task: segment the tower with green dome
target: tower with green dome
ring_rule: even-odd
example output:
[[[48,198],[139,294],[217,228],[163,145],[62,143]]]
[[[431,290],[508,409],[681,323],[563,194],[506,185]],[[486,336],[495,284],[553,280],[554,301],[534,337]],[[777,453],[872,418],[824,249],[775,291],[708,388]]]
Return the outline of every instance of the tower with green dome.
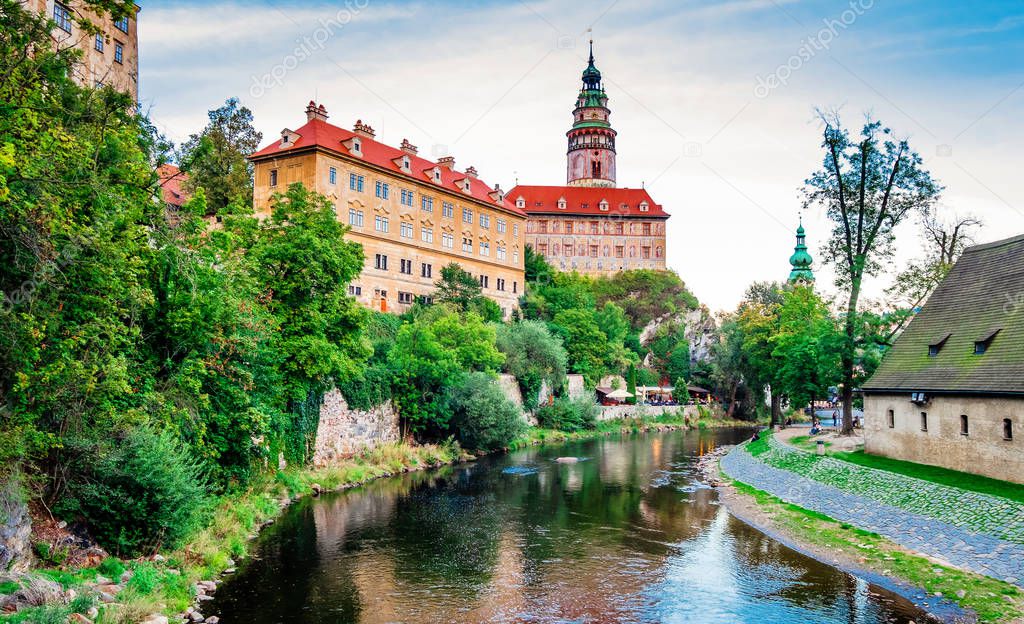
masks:
[[[568,143],[567,160],[567,185],[572,186],[599,187],[616,187],[616,155],[615,144],[616,132],[609,123],[610,111],[607,106],[608,98],[603,87],[601,72],[596,68],[593,53],[593,42],[591,39],[589,62],[582,74],[582,84],[573,113],[574,121],[572,128],[567,132]]]
[[[811,256],[808,252],[805,240],[805,232],[801,218],[799,227],[796,232],[796,239],[797,243],[793,253],[790,258],[791,270],[788,279],[789,283],[804,283],[809,284],[814,282],[814,275],[811,267],[813,260]]]

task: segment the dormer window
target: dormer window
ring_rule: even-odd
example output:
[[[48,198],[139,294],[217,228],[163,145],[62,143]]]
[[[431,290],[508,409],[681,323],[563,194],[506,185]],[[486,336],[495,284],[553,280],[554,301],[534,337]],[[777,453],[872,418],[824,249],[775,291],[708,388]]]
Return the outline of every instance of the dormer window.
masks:
[[[931,357],[936,357],[939,353],[944,345],[951,335],[951,333],[946,333],[930,344],[929,345],[928,355]]]
[[[470,179],[466,179],[464,182],[464,189],[466,193],[471,192],[471,183]]]
[[[403,157],[402,162],[402,169],[407,172],[410,170],[410,159],[407,157]]]
[[[433,171],[433,179],[435,183],[440,184],[441,182],[441,172],[439,168],[435,167]]]
[[[640,203],[639,208],[640,212],[648,212],[649,206],[649,204],[645,201]]]
[[[361,140],[358,138],[353,138],[352,143],[352,152],[361,154]]]
[[[988,332],[979,339],[974,342],[974,355],[981,355],[986,353],[997,334],[1001,331],[1001,328],[996,328]]]
[[[567,206],[567,202],[564,198],[560,198],[557,205],[559,210],[565,210]]]
[[[515,203],[516,207],[520,209],[524,209],[525,207],[525,201],[522,197],[518,197],[520,198],[517,198]]]
[[[599,209],[602,211],[608,211],[609,207],[609,205],[607,201],[603,200],[599,203]]]

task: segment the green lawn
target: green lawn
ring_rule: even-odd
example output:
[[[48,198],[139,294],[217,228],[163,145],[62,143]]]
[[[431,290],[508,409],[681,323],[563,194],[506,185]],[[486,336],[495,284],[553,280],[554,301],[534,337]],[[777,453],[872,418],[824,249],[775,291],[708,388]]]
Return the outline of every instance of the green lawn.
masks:
[[[1009,499],[1024,504],[1024,486],[973,474],[960,472],[944,468],[904,461],[868,454],[863,451],[846,453],[840,452],[830,453],[831,457],[859,465],[900,474],[944,485]]]

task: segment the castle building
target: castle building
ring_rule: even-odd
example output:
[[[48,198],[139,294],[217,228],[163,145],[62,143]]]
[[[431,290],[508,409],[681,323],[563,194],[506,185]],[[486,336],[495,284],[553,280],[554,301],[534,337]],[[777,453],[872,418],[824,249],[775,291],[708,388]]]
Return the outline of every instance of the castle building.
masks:
[[[796,245],[790,259],[791,270],[788,278],[788,282],[794,284],[800,283],[805,284],[813,284],[814,280],[814,275],[812,269],[813,259],[807,250],[805,232],[801,219],[799,226],[796,232]]]
[[[616,188],[616,131],[611,127],[608,100],[600,72],[595,65],[591,41],[590,58],[582,76],[582,85],[573,112],[573,124],[568,133],[566,186],[517,185],[507,194],[517,208],[528,215],[525,242],[558,269],[589,274],[608,274],[631,269],[665,270],[666,266],[666,225],[669,215],[643,188]]]
[[[299,182],[332,200],[338,218],[351,228],[346,237],[363,245],[366,266],[358,279],[349,286],[350,293],[363,304],[382,311],[404,311],[419,298],[430,299],[443,267],[454,262],[477,278],[484,294],[498,303],[507,317],[516,307],[524,285],[524,243],[526,214],[509,202],[499,186],[490,187],[478,178],[474,166],[458,172],[451,156],[433,162],[419,156],[417,148],[405,139],[397,149],[376,140],[374,129],[358,120],[352,131],[330,124],[326,108],[311,101],[306,109],[306,123],[295,130],[283,129],[280,139],[264,147],[249,157],[254,164],[254,209],[259,216],[269,215],[272,196]]]
[[[37,11],[54,22],[52,34],[55,44],[62,48],[75,47],[82,51],[82,57],[75,69],[72,77],[80,84],[87,87],[110,86],[128,94],[137,102],[139,69],[137,18],[139,8],[136,4],[132,15],[116,19],[108,13],[100,14],[73,0],[22,0],[26,8]],[[81,21],[89,21],[99,32],[92,32],[82,26]]]

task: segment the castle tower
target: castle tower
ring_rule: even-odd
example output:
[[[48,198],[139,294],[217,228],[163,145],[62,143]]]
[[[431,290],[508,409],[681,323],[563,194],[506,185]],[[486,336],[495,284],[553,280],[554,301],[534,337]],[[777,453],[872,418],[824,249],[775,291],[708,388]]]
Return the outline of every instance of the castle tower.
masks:
[[[601,82],[601,74],[594,64],[593,43],[591,39],[589,63],[582,75],[583,86],[579,94],[573,114],[574,118],[573,126],[567,133],[568,141],[567,164],[567,185],[572,186],[597,187],[616,187],[616,160],[615,141],[616,133],[609,123],[610,111],[607,107],[607,97]]]
[[[796,232],[796,239],[797,243],[793,253],[790,258],[791,270],[788,280],[791,283],[813,284],[814,280],[814,275],[811,267],[813,260],[807,249],[805,241],[805,231],[802,225],[802,217],[799,226]]]

